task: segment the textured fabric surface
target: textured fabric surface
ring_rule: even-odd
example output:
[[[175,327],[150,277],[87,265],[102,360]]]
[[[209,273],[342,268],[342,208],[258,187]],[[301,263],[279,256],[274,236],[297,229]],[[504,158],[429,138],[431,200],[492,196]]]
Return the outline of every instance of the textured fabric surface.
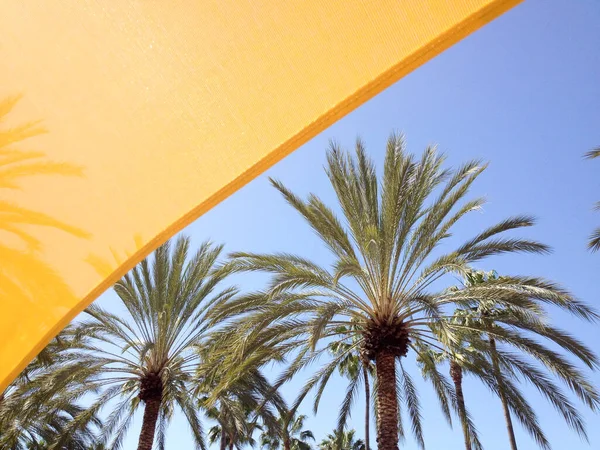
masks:
[[[3,0],[0,4],[0,247],[2,262],[0,277],[0,389],[4,387],[63,326],[142,258],[176,232],[323,129],[407,73],[518,2],[513,0],[291,0],[283,2],[248,0]]]

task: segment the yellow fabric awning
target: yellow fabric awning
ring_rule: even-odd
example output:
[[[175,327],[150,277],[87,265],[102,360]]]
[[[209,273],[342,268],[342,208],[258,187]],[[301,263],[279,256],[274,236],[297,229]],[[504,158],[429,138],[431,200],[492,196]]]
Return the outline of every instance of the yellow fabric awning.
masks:
[[[4,0],[0,2],[0,248],[0,389],[4,388],[57,332],[128,270],[168,238],[329,125],[441,51],[516,4],[519,0],[175,0]]]

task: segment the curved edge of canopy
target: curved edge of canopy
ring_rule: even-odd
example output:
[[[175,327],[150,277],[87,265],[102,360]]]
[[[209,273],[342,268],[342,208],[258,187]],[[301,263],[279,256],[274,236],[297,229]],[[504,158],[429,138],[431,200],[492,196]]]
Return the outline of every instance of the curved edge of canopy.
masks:
[[[251,167],[149,241],[116,269],[91,291],[54,326],[47,333],[8,375],[6,379],[0,381],[0,392],[4,391],[8,385],[47,344],[50,340],[63,330],[75,317],[158,247],[219,203],[231,195],[325,129],[388,87],[459,41],[518,4],[524,0],[497,0],[478,10],[450,29],[441,34],[437,39],[423,46],[406,58],[362,87],[321,116]]]

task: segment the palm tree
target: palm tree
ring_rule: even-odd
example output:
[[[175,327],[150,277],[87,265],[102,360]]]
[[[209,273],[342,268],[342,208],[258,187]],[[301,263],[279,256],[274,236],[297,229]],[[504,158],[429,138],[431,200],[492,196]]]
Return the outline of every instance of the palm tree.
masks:
[[[212,321],[219,326],[211,332],[208,339],[197,348],[200,363],[195,376],[195,388],[193,392],[200,399],[199,405],[208,417],[218,423],[208,431],[210,443],[220,441],[221,450],[246,445],[255,445],[252,435],[257,429],[263,430],[267,427],[272,430],[280,427],[275,411],[286,410],[287,406],[275,387],[267,379],[261,370],[268,364],[281,361],[283,356],[277,345],[264,345],[261,341],[261,332],[254,336],[253,345],[247,344],[242,352],[235,354],[230,351],[231,342],[238,335],[229,320],[237,314],[230,309],[225,311],[216,304],[209,314]],[[223,302],[229,306],[232,302]]]
[[[516,439],[513,426],[504,385],[504,378],[501,373],[495,339],[492,334],[489,338],[489,350],[493,366],[493,374],[498,387],[498,393],[502,404],[511,450],[517,450]],[[497,276],[495,272],[486,273],[482,272],[472,272],[466,274],[466,280],[465,285],[470,286],[475,286],[484,284],[489,280],[497,280]],[[493,321],[491,317],[494,313],[490,309],[490,302],[478,305],[479,312],[482,317],[489,318],[486,322]]]
[[[600,249],[600,228],[598,228],[591,234],[588,246],[592,251],[596,251]],[[594,150],[587,153],[585,157],[590,159],[600,157],[600,147]],[[596,204],[596,209],[600,209],[600,202]]]
[[[264,429],[256,422],[260,419],[266,424],[272,427],[277,425],[276,419],[271,410],[271,404],[282,405],[283,401],[258,368],[249,368],[233,382],[229,379],[226,388],[217,388],[222,378],[229,376],[222,368],[226,363],[219,350],[227,347],[212,343],[200,350],[202,362],[196,375],[197,385],[194,393],[200,397],[199,405],[205,412],[206,416],[215,421],[216,425],[209,430],[208,436],[211,444],[219,441],[221,450],[240,448],[246,445],[254,447],[255,443],[253,436],[254,431]]]
[[[270,450],[311,450],[311,446],[309,442],[315,440],[313,433],[309,430],[304,430],[304,422],[308,416],[302,415],[297,416],[289,410],[282,410],[275,427],[268,427],[260,436],[261,447]]]
[[[213,444],[219,441],[221,450],[227,450],[240,449],[247,445],[254,447],[256,443],[253,437],[254,431],[261,428],[256,422],[251,420],[249,412],[242,407],[235,408],[242,410],[243,419],[240,420],[232,415],[230,411],[225,412],[221,411],[214,407],[206,410],[206,415],[218,423],[210,428],[208,434],[209,443]]]
[[[344,430],[335,429],[333,433],[328,435],[319,445],[320,450],[365,450],[366,447],[364,442],[361,439],[355,440],[355,430],[344,431]]]
[[[86,420],[80,420],[77,427],[67,425],[86,414],[79,401],[85,394],[90,393],[89,383],[94,381],[94,370],[74,357],[73,350],[78,348],[82,344],[79,337],[74,336],[72,327],[67,327],[39,354],[2,394],[0,401],[0,448],[13,450],[30,449],[58,449],[71,450],[88,449],[97,444],[96,431],[103,425],[97,416],[86,416]]]
[[[366,356],[353,346],[356,336],[352,334],[348,340],[339,340],[335,341],[330,344],[330,349],[334,356],[342,353],[346,356],[339,362],[339,373],[349,379],[350,382],[345,399],[340,410],[338,425],[338,430],[343,430],[350,412],[355,390],[362,382],[364,386],[365,404],[365,449],[369,450],[370,428],[371,393],[369,377],[372,375],[373,371],[372,365]],[[337,330],[342,334],[348,331],[346,327],[341,327]]]
[[[8,450],[39,449],[83,450],[88,449],[97,442],[97,431],[103,425],[97,416],[90,418],[76,428],[68,427],[69,423],[83,414],[85,410],[81,404],[72,399],[73,393],[68,390],[79,390],[81,396],[82,389],[76,382],[64,383],[59,390],[54,387],[44,389],[39,380],[33,379],[27,386],[21,385],[14,385],[10,388],[5,400],[0,408],[0,448]],[[44,377],[44,381],[50,381],[51,377]]]
[[[437,340],[429,324],[440,322],[446,307],[453,304],[460,306],[473,298],[468,287],[461,295],[430,292],[432,285],[450,273],[463,274],[471,264],[491,255],[516,252],[547,253],[549,247],[534,241],[502,236],[504,232],[534,225],[534,220],[526,216],[511,218],[490,227],[456,248],[438,256],[434,251],[450,236],[454,226],[470,212],[480,209],[484,201],[479,199],[462,202],[472,184],[485,168],[476,161],[467,163],[456,170],[443,169],[444,158],[433,148],[428,148],[419,159],[407,154],[401,137],[393,134],[388,141],[381,181],[361,142],[357,143],[354,157],[333,143],[327,157],[327,174],[335,191],[344,221],[313,193],[304,201],[277,181],[271,181],[290,204],[301,214],[335,257],[330,270],[300,256],[285,254],[236,253],[232,265],[238,271],[261,271],[273,274],[271,282],[264,294],[250,296],[246,304],[250,315],[239,329],[270,328],[298,343],[299,353],[285,373],[291,376],[328,350],[319,347],[322,338],[336,339],[339,326],[355,327],[356,342],[348,351],[358,348],[375,364],[377,384],[376,395],[377,441],[379,450],[398,450],[398,434],[402,432],[398,396],[406,405],[417,440],[423,445],[420,404],[414,383],[400,361],[411,349],[418,352],[421,345]],[[530,304],[535,299],[565,306],[590,319],[594,314],[561,289],[537,280],[517,280],[505,286],[504,304]],[[320,392],[344,355],[340,354],[316,373],[300,394],[299,399],[317,385]],[[485,297],[498,290],[481,286],[476,289],[477,298]],[[446,323],[441,332],[448,338],[457,327]]]
[[[484,369],[478,364],[468,364],[470,349],[462,345],[462,341],[458,341],[457,345],[438,351],[433,348],[422,349],[419,355],[418,360],[424,379],[431,381],[439,395],[444,396],[441,405],[447,419],[451,425],[450,413],[446,397],[449,396],[460,421],[466,450],[482,450],[482,446],[475,427],[466,408],[463,386],[464,366],[480,371]],[[446,362],[449,364],[449,374],[454,386],[454,393],[452,393],[449,383],[438,371],[437,366]]]
[[[485,299],[473,300],[470,308],[458,309],[452,318],[455,325],[466,330],[466,338],[469,342],[469,358],[462,358],[462,367],[480,378],[497,394],[502,403],[511,449],[518,450],[510,410],[542,448],[550,449],[549,443],[540,427],[535,413],[513,381],[518,375],[535,386],[555,407],[569,425],[583,438],[587,439],[584,422],[577,410],[552,380],[546,374],[514,352],[506,352],[496,347],[498,341],[532,357],[561,379],[586,405],[595,411],[600,405],[600,397],[591,384],[580,371],[555,351],[529,338],[527,334],[554,342],[588,367],[597,369],[598,361],[592,351],[565,332],[549,325],[547,314],[535,304],[528,308],[502,304],[494,300],[494,296],[502,296],[502,287],[515,281],[510,277],[499,277],[496,272],[471,271],[465,274],[464,289],[468,289],[475,293],[478,287],[494,288],[499,290]],[[521,332],[521,336],[514,333],[515,328]],[[453,291],[460,293],[460,289]]]
[[[144,404],[143,420],[137,450],[151,450],[157,433],[158,448],[164,448],[165,430],[176,407],[184,414],[191,428],[197,448],[204,448],[202,428],[198,414],[197,401],[190,393],[194,386],[194,377],[199,363],[196,349],[209,334],[214,324],[208,317],[212,306],[230,298],[236,291],[232,288],[216,291],[226,274],[216,267],[222,248],[205,242],[190,258],[190,240],[186,237],[179,237],[172,247],[169,241],[157,249],[152,257],[143,261],[114,286],[124,311],[112,313],[93,305],[85,311],[90,318],[80,323],[79,330],[92,338],[81,358],[93,361],[98,367],[99,380],[96,385],[104,390],[89,408],[89,414],[95,414],[114,399],[118,399],[107,419],[102,431],[105,439],[112,437],[112,447],[120,446],[136,410]]]
[[[210,444],[213,444],[219,441],[220,447],[221,450],[226,450],[240,449],[247,445],[254,448],[256,444],[251,431],[246,431],[240,434],[238,432],[230,433],[220,423],[210,428],[208,432],[208,439]],[[252,424],[252,427],[258,429],[258,424]]]
[[[208,435],[209,444],[215,444],[218,440],[220,444],[220,450],[226,450],[230,447],[230,442],[229,434],[223,425],[217,424],[210,428],[207,435]]]

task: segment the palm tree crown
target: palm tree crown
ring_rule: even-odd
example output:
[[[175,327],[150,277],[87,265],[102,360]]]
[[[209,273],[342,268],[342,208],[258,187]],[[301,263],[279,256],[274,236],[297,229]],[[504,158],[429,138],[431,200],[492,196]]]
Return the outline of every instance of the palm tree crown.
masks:
[[[309,441],[315,441],[312,431],[304,429],[304,423],[307,418],[307,415],[297,415],[288,410],[283,412],[278,419],[275,427],[269,427],[261,433],[260,440],[261,447],[267,450],[311,450],[311,445]]]
[[[190,257],[190,239],[181,236],[172,247],[169,241],[155,251],[152,258],[146,259],[114,286],[123,307],[122,313],[111,313],[96,306],[88,307],[87,314],[91,317],[79,325],[81,332],[93,337],[83,357],[93,362],[98,368],[99,378],[98,385],[104,390],[90,408],[90,412],[97,412],[113,399],[119,399],[107,419],[103,432],[107,438],[112,436],[112,447],[119,447],[136,410],[144,403],[144,416],[138,449],[152,449],[156,430],[159,449],[164,447],[165,429],[176,407],[183,413],[190,425],[197,447],[204,448],[203,435],[197,407],[197,400],[190,394],[198,364],[197,348],[207,337],[213,325],[208,316],[212,307],[234,295],[235,289],[216,290],[226,275],[215,268],[222,248],[206,242]]]
[[[261,428],[256,422],[251,420],[249,411],[242,405],[235,405],[231,401],[226,411],[222,409],[220,410],[216,407],[209,408],[205,411],[205,415],[218,423],[210,428],[208,432],[209,443],[212,444],[219,442],[221,450],[227,449],[232,450],[235,448],[239,450],[246,446],[254,447],[256,443],[253,437],[254,431]]]
[[[333,433],[328,435],[319,445],[320,450],[365,450],[365,443],[360,439],[355,439],[355,430],[349,430],[347,431],[336,429]]]
[[[41,449],[87,450],[97,444],[97,430],[101,429],[102,423],[96,415],[88,415],[80,401],[82,397],[90,392],[89,384],[95,381],[95,371],[84,361],[79,361],[75,352],[84,344],[81,337],[75,335],[73,327],[69,326],[55,337],[4,392],[0,394],[0,448],[9,450],[34,449]],[[77,421],[77,426],[72,425]]]
[[[212,333],[211,340],[199,349],[199,357],[202,362],[199,366],[196,375],[196,385],[194,394],[200,396],[199,405],[208,417],[217,423],[208,433],[210,443],[220,442],[221,450],[237,448],[247,445],[255,446],[253,434],[256,430],[264,430],[266,426],[276,430],[280,425],[271,407],[285,407],[283,400],[260,370],[266,360],[254,359],[252,365],[248,365],[234,376],[222,370],[226,365],[227,347],[226,336],[222,329],[217,332]],[[265,426],[259,425],[259,419]]]

